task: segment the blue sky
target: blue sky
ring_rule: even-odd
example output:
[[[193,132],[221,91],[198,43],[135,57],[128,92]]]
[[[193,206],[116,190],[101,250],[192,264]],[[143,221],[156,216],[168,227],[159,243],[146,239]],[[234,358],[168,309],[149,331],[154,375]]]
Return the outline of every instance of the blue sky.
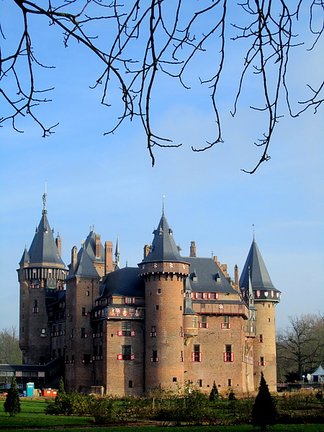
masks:
[[[273,282],[282,293],[282,300],[277,309],[277,326],[284,329],[290,316],[324,312],[324,287],[321,273],[324,261],[323,228],[323,108],[315,117],[311,111],[298,119],[284,118],[280,120],[270,149],[271,159],[252,176],[242,172],[240,168],[252,168],[257,161],[259,153],[253,142],[262,130],[263,121],[261,115],[248,109],[248,97],[259,98],[255,79],[249,79],[236,119],[229,115],[234,91],[232,77],[236,67],[235,62],[228,62],[224,82],[224,91],[220,94],[225,142],[204,153],[193,153],[189,147],[202,144],[213,135],[213,122],[205,92],[195,88],[190,95],[174,86],[172,82],[164,80],[156,90],[154,126],[184,145],[180,149],[156,150],[156,165],[153,169],[146,148],[145,136],[137,123],[127,123],[113,135],[103,136],[115,119],[116,111],[99,106],[99,92],[89,90],[97,63],[81,49],[64,49],[41,26],[34,29],[34,37],[43,59],[55,58],[56,69],[40,75],[40,79],[55,84],[52,103],[41,109],[41,115],[51,123],[61,122],[53,136],[43,139],[39,130],[27,119],[20,121],[24,134],[13,133],[9,123],[0,129],[1,171],[0,175],[1,219],[0,267],[1,277],[0,291],[1,301],[0,328],[18,325],[19,289],[16,272],[25,245],[29,247],[41,216],[43,191],[46,183],[48,195],[47,205],[50,224],[62,236],[64,261],[68,265],[73,244],[79,246],[93,224],[103,241],[119,239],[122,265],[135,266],[142,258],[143,245],[151,242],[153,229],[157,226],[161,213],[162,195],[165,195],[166,216],[184,256],[189,254],[190,241],[196,240],[198,256],[217,255],[220,261],[228,264],[231,276],[235,263],[242,270],[252,240],[254,223],[256,239]],[[303,93],[305,76],[318,83],[324,67],[321,56],[309,58],[304,50],[292,58],[291,77],[292,94]],[[8,24],[7,31],[15,35],[15,27]],[[12,19],[13,10],[4,10]],[[210,67],[210,60],[206,59],[206,68]],[[114,90],[112,98],[118,97]]]

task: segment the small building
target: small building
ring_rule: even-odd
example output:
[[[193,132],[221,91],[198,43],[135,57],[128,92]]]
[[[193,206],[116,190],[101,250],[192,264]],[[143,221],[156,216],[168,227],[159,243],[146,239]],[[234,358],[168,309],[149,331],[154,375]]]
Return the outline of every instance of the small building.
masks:
[[[311,375],[311,381],[315,383],[324,383],[324,369],[321,364]]]

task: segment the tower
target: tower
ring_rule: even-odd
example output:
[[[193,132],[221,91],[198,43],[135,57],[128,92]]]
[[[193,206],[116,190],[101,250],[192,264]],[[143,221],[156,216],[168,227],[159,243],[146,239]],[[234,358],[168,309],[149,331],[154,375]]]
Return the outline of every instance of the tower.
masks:
[[[44,194],[42,216],[29,250],[25,249],[19,265],[18,274],[18,278],[20,285],[20,319],[19,340],[20,348],[23,354],[23,362],[26,364],[43,364],[51,360],[50,335],[48,308],[59,291],[63,290],[67,271],[59,253],[59,251],[47,218],[46,201],[46,194]]]
[[[169,227],[163,211],[158,227],[153,233],[154,237],[151,248],[140,264],[140,274],[145,282],[145,301],[146,307],[145,330],[145,391],[148,392],[158,387],[175,390],[184,383],[184,359],[183,324],[185,280],[189,272],[189,265],[180,255],[174,240],[172,231]]]
[[[105,242],[106,250],[104,250],[100,240],[100,236],[91,230],[78,253],[76,246],[72,247],[70,269],[66,285],[66,342],[65,373],[66,385],[68,390],[76,390],[93,385],[94,378],[94,374],[92,362],[93,348],[93,342],[90,315],[95,303],[95,299],[99,296],[99,286],[101,278],[103,277],[107,268],[112,269],[112,246],[111,242]]]
[[[276,304],[280,301],[280,292],[274,287],[258,247],[254,238],[240,278],[240,285],[242,292],[251,291],[251,286],[253,292],[256,315],[256,335],[253,346],[254,356],[254,376],[255,390],[258,386],[260,381],[261,372],[263,372],[270,391],[276,391],[277,387],[276,348],[275,309]]]

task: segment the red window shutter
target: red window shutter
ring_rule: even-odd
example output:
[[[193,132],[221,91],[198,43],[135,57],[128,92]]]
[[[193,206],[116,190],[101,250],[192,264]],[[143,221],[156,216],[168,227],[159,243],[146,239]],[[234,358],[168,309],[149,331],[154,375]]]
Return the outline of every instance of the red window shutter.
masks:
[[[219,296],[218,292],[217,294],[216,292],[216,298],[218,301]]]
[[[122,336],[123,334],[122,330],[118,330],[117,332],[117,336]]]
[[[199,362],[203,361],[202,360],[202,354],[200,351],[199,356]]]
[[[234,354],[235,353],[231,352],[231,356],[230,359],[231,357],[231,362],[235,361],[234,360]]]
[[[117,360],[122,360],[123,359],[123,355],[122,354],[118,354],[117,356]]]
[[[131,336],[135,336],[135,331],[131,331]]]
[[[224,362],[227,362],[227,353],[225,352],[224,351],[223,356]]]
[[[225,323],[221,323],[221,329],[224,329],[225,327]]]
[[[131,354],[131,360],[134,360],[135,358],[135,354]]]
[[[207,329],[209,327],[209,323],[207,321],[206,326]]]
[[[228,330],[229,329],[231,328],[231,324],[229,322],[227,325]]]
[[[192,361],[195,361],[195,354],[196,353],[192,352],[192,356],[190,357],[192,357]]]
[[[200,321],[198,324],[199,328],[202,328],[202,323]]]

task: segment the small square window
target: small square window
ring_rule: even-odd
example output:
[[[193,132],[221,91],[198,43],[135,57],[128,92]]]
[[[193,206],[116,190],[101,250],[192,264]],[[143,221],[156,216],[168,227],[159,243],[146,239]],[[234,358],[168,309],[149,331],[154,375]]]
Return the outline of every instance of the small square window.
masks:
[[[173,377],[173,382],[177,382],[177,377]]]

